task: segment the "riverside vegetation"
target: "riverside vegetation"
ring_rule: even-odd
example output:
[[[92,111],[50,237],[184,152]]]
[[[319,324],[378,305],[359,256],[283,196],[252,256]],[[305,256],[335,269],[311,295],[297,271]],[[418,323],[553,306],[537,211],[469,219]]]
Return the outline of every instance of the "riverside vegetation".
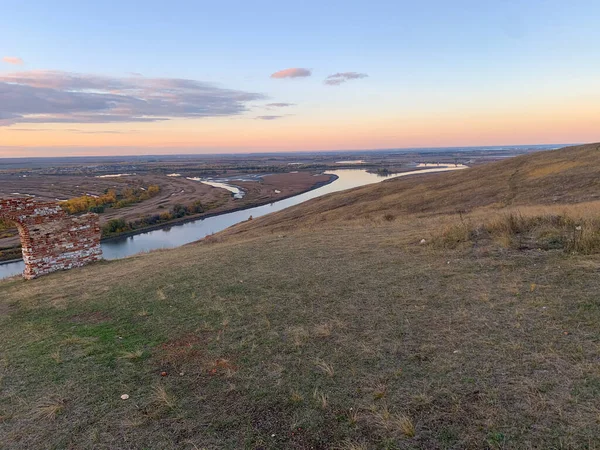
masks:
[[[0,439],[7,448],[208,448],[447,449],[598,448],[600,432],[600,341],[599,269],[600,145],[591,145],[533,154],[457,172],[413,176],[330,195],[238,225],[193,245],[94,265],[27,282],[15,278],[0,283]]]

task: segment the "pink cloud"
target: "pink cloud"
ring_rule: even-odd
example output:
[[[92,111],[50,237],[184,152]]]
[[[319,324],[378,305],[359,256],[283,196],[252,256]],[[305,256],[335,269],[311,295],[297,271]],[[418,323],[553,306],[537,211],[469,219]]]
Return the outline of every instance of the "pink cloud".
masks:
[[[283,79],[284,78],[291,78],[308,77],[312,74],[311,70],[303,68],[289,68],[287,69],[281,70],[272,74],[271,78]]]
[[[25,63],[24,62],[22,58],[16,57],[6,56],[2,58],[3,61],[9,64],[17,65],[21,65]]]

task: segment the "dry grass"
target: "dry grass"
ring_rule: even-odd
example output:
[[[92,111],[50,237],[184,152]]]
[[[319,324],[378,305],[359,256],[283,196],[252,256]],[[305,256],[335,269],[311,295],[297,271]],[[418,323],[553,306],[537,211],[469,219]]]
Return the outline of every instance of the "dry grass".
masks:
[[[349,440],[347,440],[337,446],[333,447],[333,450],[368,450],[369,447],[365,444],[360,442],[356,442]]]
[[[555,249],[561,249],[569,253],[577,253],[587,255],[600,252],[600,206],[595,204],[582,215],[563,207],[555,208],[554,212],[550,212],[547,207],[545,213],[539,214],[536,208],[526,208],[499,214],[495,214],[480,221],[461,217],[461,221],[447,225],[431,239],[431,244],[441,248],[456,248],[466,243],[481,245],[491,240],[502,248],[523,249],[527,248],[548,250]]]
[[[326,409],[328,406],[328,398],[327,394],[326,394],[317,388],[315,388],[313,392],[313,398],[316,402],[322,409]]]
[[[152,388],[152,399],[153,403],[154,403],[160,407],[165,407],[169,409],[175,408],[176,404],[176,399],[172,394],[168,393],[165,387],[161,385],[157,385]]]
[[[134,350],[136,351],[131,351],[123,352],[123,353],[120,358],[122,359],[133,360],[138,360],[142,358],[144,354],[144,350]]]
[[[334,374],[334,369],[332,365],[322,360],[318,359],[315,362],[315,364],[316,368],[329,377],[333,377],[335,373]]]
[[[302,403],[303,401],[304,400],[302,395],[298,392],[297,391],[293,391],[290,397],[291,402],[294,403],[299,404],[297,403]]]
[[[304,345],[308,339],[309,335],[305,328],[300,326],[293,326],[289,328],[289,335],[291,336],[294,347],[298,349]]]
[[[314,335],[320,338],[329,337],[331,334],[333,330],[334,326],[332,323],[323,323],[314,327]]]
[[[392,414],[385,405],[381,410],[374,411],[371,416],[373,421],[377,426],[390,432],[393,434],[399,435],[410,438],[414,437],[416,432],[413,421],[407,416],[403,414]]]
[[[379,382],[373,390],[373,396],[375,400],[378,400],[384,398],[386,394],[387,390],[387,385]]]
[[[50,354],[50,357],[58,364],[60,364],[62,361],[61,354],[60,350],[56,350]]]
[[[576,168],[582,165],[580,162],[574,161],[561,161],[563,162],[552,163],[539,167],[534,168],[527,171],[527,176],[531,178],[541,178],[546,177],[550,175],[559,174],[567,171],[570,169]]]
[[[352,426],[353,426],[357,425],[358,421],[359,421],[361,416],[359,412],[358,408],[350,407],[346,414],[348,421],[348,423]]]
[[[392,418],[393,428],[406,437],[410,438],[414,437],[416,432],[414,422],[407,416],[402,414],[400,415],[396,415]]]
[[[36,407],[32,414],[34,418],[42,420],[55,420],[57,416],[63,412],[67,401],[63,398],[54,396],[53,397],[49,397],[41,401]]]

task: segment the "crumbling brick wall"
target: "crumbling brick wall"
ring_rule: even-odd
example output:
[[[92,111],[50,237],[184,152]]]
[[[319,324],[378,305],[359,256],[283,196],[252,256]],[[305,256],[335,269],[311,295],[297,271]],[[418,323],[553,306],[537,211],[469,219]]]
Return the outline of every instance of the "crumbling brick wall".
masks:
[[[25,268],[23,276],[29,280],[55,271],[74,268],[102,259],[102,252],[100,244],[101,231],[97,214],[90,213],[78,216],[69,216],[55,202],[41,202],[31,198],[13,198],[9,199],[0,199],[0,218],[9,220],[15,223],[19,231]]]

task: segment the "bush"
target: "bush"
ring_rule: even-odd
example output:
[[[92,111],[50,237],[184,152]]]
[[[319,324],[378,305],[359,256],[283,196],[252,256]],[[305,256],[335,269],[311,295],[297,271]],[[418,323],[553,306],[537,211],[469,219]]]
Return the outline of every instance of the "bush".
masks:
[[[89,208],[89,212],[95,213],[100,214],[98,213],[103,213],[105,209],[104,205],[101,205],[97,206],[93,206]]]
[[[111,219],[108,223],[103,226],[102,231],[102,235],[109,235],[119,233],[130,230],[129,224],[123,219]]]
[[[180,218],[185,216],[188,214],[188,210],[186,206],[179,204],[177,204],[173,206],[171,210],[171,214],[176,218]]]

